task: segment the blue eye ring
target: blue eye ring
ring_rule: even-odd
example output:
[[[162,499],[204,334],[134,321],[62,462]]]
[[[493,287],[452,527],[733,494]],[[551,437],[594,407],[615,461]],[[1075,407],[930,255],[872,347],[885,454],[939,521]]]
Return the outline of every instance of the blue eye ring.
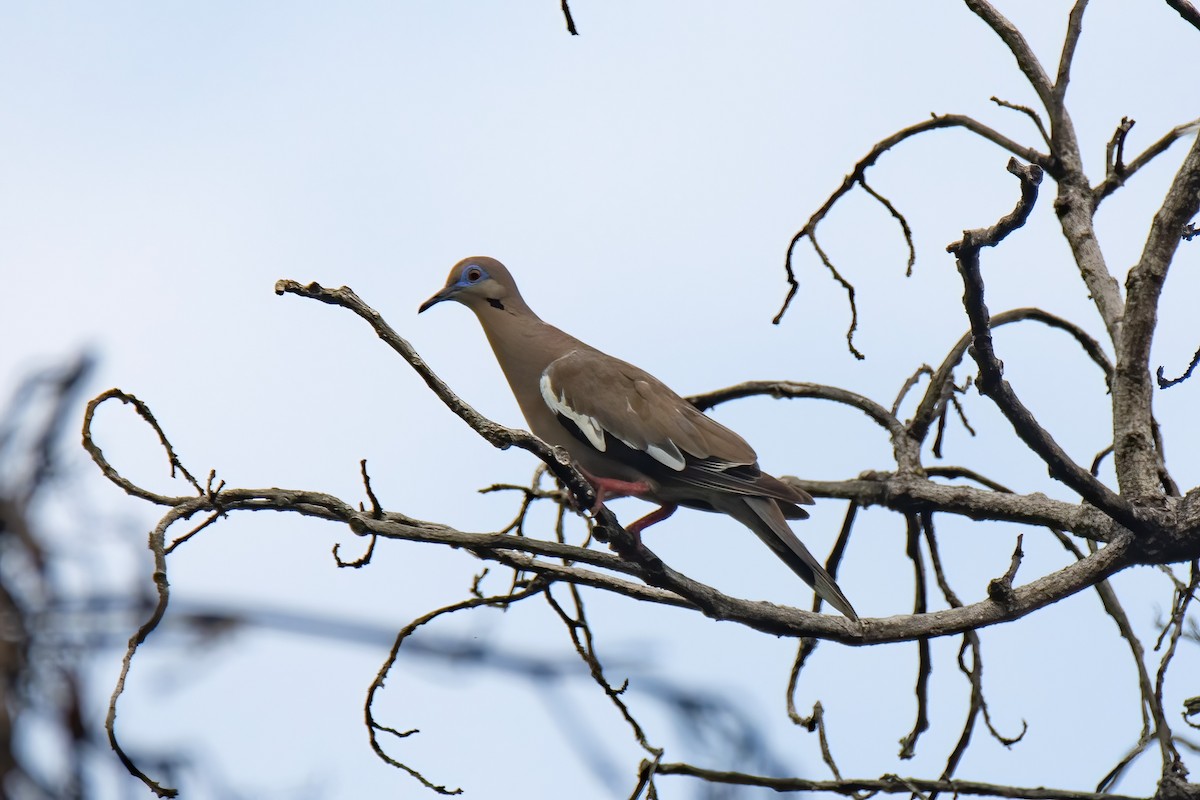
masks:
[[[480,266],[473,264],[469,264],[463,271],[460,282],[466,284],[474,284],[478,283],[487,277],[487,273]]]

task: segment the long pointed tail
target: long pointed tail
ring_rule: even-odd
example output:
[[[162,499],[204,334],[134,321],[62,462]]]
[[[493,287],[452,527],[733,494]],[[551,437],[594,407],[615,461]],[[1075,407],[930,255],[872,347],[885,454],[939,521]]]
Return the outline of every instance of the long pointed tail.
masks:
[[[851,604],[829,574],[791,530],[776,502],[769,498],[742,495],[741,499],[752,513],[733,515],[753,530],[760,539],[766,544],[800,577],[814,589],[816,593],[849,619],[857,621],[858,617]]]

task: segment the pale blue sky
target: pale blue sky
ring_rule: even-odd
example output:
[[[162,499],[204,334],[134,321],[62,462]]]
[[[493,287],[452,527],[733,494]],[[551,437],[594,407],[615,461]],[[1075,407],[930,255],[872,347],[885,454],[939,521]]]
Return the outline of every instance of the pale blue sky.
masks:
[[[525,482],[535,464],[525,453],[495,451],[449,413],[363,323],[342,310],[272,293],[278,277],[350,286],[388,318],[457,392],[494,420],[521,422],[474,318],[455,306],[414,314],[461,256],[487,253],[505,260],[542,317],[692,393],[756,377],[843,384],[889,405],[903,379],[923,362],[936,364],[966,327],[948,242],[1010,210],[1016,193],[1002,151],[956,132],[936,132],[885,157],[868,177],[910,217],[919,249],[914,277],[903,279],[905,247],[893,220],[858,193],[827,220],[822,243],[859,290],[861,364],[845,352],[845,297],[801,247],[801,292],[781,327],[769,323],[786,291],[781,262],[789,238],[875,140],[932,112],[965,112],[1035,145],[1032,125],[987,98],[1034,103],[1011,58],[980,21],[958,4],[573,2],[581,37],[566,35],[557,3],[426,2],[6,4],[0,11],[0,334],[0,381],[86,346],[102,356],[95,392],[116,384],[149,402],[192,471],[216,469],[229,485],[305,487],[359,499],[358,459],[369,459],[376,489],[387,508],[477,531],[506,523],[516,500],[474,491],[495,481]],[[137,660],[120,714],[120,733],[132,743],[193,745],[247,795],[311,787],[323,797],[421,796],[415,784],[373,757],[361,724],[361,699],[387,649],[255,632],[189,666],[147,650]],[[1089,789],[1133,743],[1141,727],[1126,652],[1088,594],[983,635],[994,721],[1007,733],[1030,721],[1028,740],[1008,752],[980,735],[959,776]],[[546,710],[544,689],[401,658],[378,708],[384,723],[423,731],[390,751],[430,775],[478,798],[627,796],[640,755],[617,715],[589,685],[568,693],[625,781],[614,788],[592,777]],[[368,570],[335,570],[328,548],[348,532],[296,518],[255,515],[219,523],[171,558],[174,597],[353,615],[391,629],[464,594],[479,564],[463,552],[384,542]],[[1105,144],[1123,114],[1137,119],[1128,147],[1136,153],[1170,127],[1196,117],[1197,37],[1164,4],[1097,2],[1089,9],[1069,101],[1095,176],[1102,167]],[[815,738],[790,726],[781,703],[794,645],[685,614],[596,595],[590,602],[601,648],[652,662],[659,677],[740,697],[792,774],[824,777]],[[897,740],[912,727],[915,647],[822,648],[798,695],[801,709],[823,700],[843,773],[937,775],[959,731],[968,692],[948,640],[935,642],[933,725],[911,763],[896,761]],[[889,465],[887,441],[854,412],[760,399],[720,408],[718,417],[747,436],[770,471],[836,479]],[[1066,448],[1084,462],[1107,443],[1102,380],[1061,337],[1035,330],[997,336],[1010,378]],[[740,526],[719,517],[683,512],[647,537],[671,565],[733,594],[807,605],[811,594]],[[1033,221],[984,261],[992,311],[1037,304],[1101,331],[1058,238],[1048,188]],[[913,594],[899,518],[866,512],[839,581],[864,615],[904,614]],[[976,394],[966,401],[980,441],[951,425],[948,461],[981,467],[1015,488],[1065,496]],[[1107,202],[1098,219],[1112,265],[1130,264],[1179,154],[1173,151]],[[959,595],[975,600],[1007,565],[1016,529],[944,521],[941,534]],[[545,605],[532,600],[504,616],[482,611],[440,625],[509,648],[569,656],[569,642]],[[1196,246],[1183,250],[1168,285],[1154,362],[1183,367],[1195,348]],[[111,408],[98,431],[106,454],[140,480],[164,487],[160,455],[146,432]],[[1191,385],[1159,397],[1170,462],[1183,486],[1200,482]],[[1009,2],[1002,6],[1052,68],[1070,4]],[[1171,599],[1166,582],[1144,569],[1117,581],[1140,627]],[[797,532],[827,553],[845,508],[826,500]],[[86,481],[100,506],[149,526],[153,515],[88,471]],[[1023,579],[1065,562],[1058,544],[1030,530]],[[636,708],[673,761],[690,752],[650,702]],[[1182,654],[1169,697],[1195,695],[1195,648]],[[1148,793],[1156,771],[1152,756],[1121,789]],[[118,666],[116,655],[96,679],[96,720]],[[693,797],[687,781],[662,779],[663,797]],[[110,556],[117,569],[149,577],[148,564]],[[79,580],[109,580],[86,559],[79,560]],[[615,507],[626,520],[643,509],[627,500]]]

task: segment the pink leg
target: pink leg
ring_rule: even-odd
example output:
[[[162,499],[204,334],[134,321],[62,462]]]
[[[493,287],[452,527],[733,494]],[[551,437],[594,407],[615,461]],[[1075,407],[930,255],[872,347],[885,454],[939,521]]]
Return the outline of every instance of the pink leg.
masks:
[[[674,504],[666,504],[647,515],[626,526],[627,531],[640,539],[640,535],[641,531],[650,526],[668,518],[677,510],[678,506]]]
[[[589,479],[596,491],[596,499],[591,509],[592,514],[598,513],[605,499],[614,499],[629,496],[639,496],[650,490],[650,485],[644,482],[633,482],[614,479],[597,477],[585,472],[585,476]]]

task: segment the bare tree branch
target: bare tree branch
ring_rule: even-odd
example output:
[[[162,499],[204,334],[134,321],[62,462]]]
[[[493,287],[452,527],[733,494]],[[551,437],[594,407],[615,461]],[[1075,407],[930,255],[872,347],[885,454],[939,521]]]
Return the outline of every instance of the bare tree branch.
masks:
[[[281,489],[231,490],[224,490],[219,501],[228,513],[245,510],[287,512],[348,524],[353,532],[386,538],[449,545],[514,568],[647,601],[697,609],[712,619],[737,622],[772,635],[813,636],[856,645],[912,640],[921,637],[943,636],[1018,618],[1075,593],[1129,565],[1130,538],[1123,534],[1090,557],[1015,589],[1010,603],[1001,605],[989,599],[969,606],[919,615],[863,620],[859,626],[844,618],[731,597],[663,566],[661,571],[607,553],[528,537],[462,532],[437,523],[426,523],[390,512],[378,520],[329,495]],[[164,531],[172,523],[206,508],[210,501],[200,497],[168,512],[155,531]],[[537,555],[586,564],[630,575],[650,584],[643,586],[602,573],[541,560]],[[963,492],[968,487],[945,487]]]
[[[961,127],[1032,163],[1051,165],[1050,157],[1016,142],[968,116],[956,114],[934,115],[930,119],[897,131],[874,145],[801,229],[791,238],[784,263],[789,289],[781,308],[773,319],[773,324],[779,324],[798,290],[794,259],[796,247],[803,238],[808,238],[822,262],[835,278],[847,291],[852,317],[847,334],[848,346],[857,359],[862,357],[853,344],[853,333],[857,326],[857,313],[854,301],[854,288],[840,273],[816,241],[816,229],[837,202],[856,185],[860,185],[885,206],[888,211],[900,221],[910,248],[909,271],[915,258],[911,248],[911,238],[906,221],[889,201],[865,184],[865,173],[884,153],[909,138],[931,130],[954,127]]]
[[[630,727],[639,745],[655,758],[662,758],[663,749],[650,744],[642,726],[635,718],[621,696],[625,690],[627,683],[618,688],[613,686],[606,677],[597,653],[591,628],[587,621],[583,602],[576,585],[568,584],[574,607],[574,616],[570,615],[557,601],[548,587],[544,594],[546,600],[564,624],[577,653],[587,666],[594,681],[599,685]]]
[[[545,592],[548,584],[542,581],[535,581],[521,591],[494,597],[473,597],[458,603],[429,612],[405,626],[397,635],[390,652],[368,690],[364,704],[364,723],[367,728],[372,749],[382,761],[405,772],[429,789],[440,795],[462,795],[462,788],[450,789],[445,786],[431,782],[420,772],[392,757],[384,750],[378,735],[383,732],[401,740],[419,732],[417,729],[402,731],[381,724],[376,720],[373,709],[376,695],[383,687],[388,674],[398,658],[400,647],[417,629],[444,615],[481,606],[493,606],[505,608],[518,601]]]
[[[1059,196],[1055,206],[1064,232],[1084,281],[1113,341],[1118,341],[1123,314],[1123,303],[1117,283],[1107,268],[1096,238],[1092,217],[1095,211],[1095,202],[1082,166],[1082,158],[1073,124],[1064,103],[1022,34],[986,0],[965,0],[967,7],[986,22],[1007,46],[1049,115],[1051,134],[1051,158],[1048,164],[1025,159],[1042,167],[1059,182]],[[1084,4],[1080,2],[1073,8],[1064,45],[1060,69],[1064,80],[1068,78],[1071,59],[1079,35]],[[1065,93],[1066,82],[1061,89]]]
[[[1156,371],[1157,383],[1160,389],[1165,389],[1174,386],[1187,380],[1200,362],[1200,349],[1197,350],[1187,368],[1179,377],[1172,379],[1165,378],[1164,371],[1164,367],[1159,366]]]
[[[1064,102],[1068,85],[1075,52],[1082,30],[1082,21],[1088,0],[1077,0],[1070,13],[1056,80],[1053,93],[1056,107],[1061,107]]]
[[[1035,165],[1025,167],[1012,160],[1008,170],[1021,179],[1022,196],[1014,211],[989,228],[965,231],[963,239],[948,246],[948,250],[956,255],[964,284],[964,305],[970,318],[974,341],[972,352],[981,371],[977,384],[982,393],[992,398],[1023,441],[1048,464],[1052,475],[1131,530],[1140,530],[1144,525],[1129,503],[1073,462],[1020,401],[1002,375],[1002,367],[993,350],[989,316],[983,297],[983,284],[978,254],[984,246],[994,246],[1024,223],[1036,199],[1042,171]]]
[[[129,773],[140,780],[158,797],[169,798],[178,796],[178,790],[160,785],[140,769],[125,752],[118,740],[115,729],[118,700],[124,690],[134,654],[140,646],[157,627],[165,615],[169,599],[169,583],[167,579],[166,555],[164,543],[167,529],[178,519],[185,519],[193,513],[189,504],[181,504],[170,510],[160,521],[150,535],[149,547],[154,557],[153,579],[156,591],[156,602],[151,615],[129,640],[119,676],[109,702],[105,725],[110,746]],[[142,415],[159,432],[165,449],[172,452],[166,438],[148,413]],[[94,406],[89,404],[89,419]],[[100,451],[96,449],[92,456],[96,458]],[[177,464],[172,453],[172,467]],[[108,477],[116,483],[121,484],[112,476]],[[88,432],[85,426],[85,441]]]
[[[907,429],[886,409],[868,398],[837,387],[802,382],[782,381],[749,381],[737,385],[689,397],[688,401],[703,411],[732,400],[761,395],[769,395],[778,399],[789,398],[803,398],[824,399],[860,410],[888,432],[892,439],[897,464],[903,469],[915,469],[919,463],[916,444],[910,437]]]
[[[930,424],[938,417],[945,393],[944,388],[950,381],[954,370],[960,363],[973,339],[973,335],[969,330],[951,350],[931,378],[930,385],[908,427],[914,437],[920,441],[925,440]],[[1079,343],[1091,360],[1101,367],[1107,379],[1111,379],[1112,365],[1099,343],[1081,328],[1069,321],[1038,308],[1021,308],[999,313],[992,317],[990,325],[993,330],[1002,326],[1026,320],[1032,320],[1067,332]]]
[[[1021,112],[1031,119],[1045,143],[1050,146],[1051,138],[1045,127],[1040,115],[1028,106],[1017,104],[992,96],[990,100],[1000,106]]]
[[[1175,10],[1186,21],[1198,30],[1200,30],[1200,11],[1187,0],[1165,0],[1168,6]]]
[[[1094,205],[1098,207],[1101,201],[1121,187],[1130,177],[1152,161],[1156,157],[1167,151],[1175,142],[1200,128],[1200,118],[1174,127],[1163,136],[1121,169],[1109,171],[1104,180],[1093,188]]]
[[[889,435],[895,471],[867,470],[850,480],[781,479],[818,497],[847,500],[846,516],[826,566],[836,576],[861,508],[876,505],[903,515],[914,578],[913,612],[855,621],[819,613],[824,601],[814,596],[811,611],[730,596],[671,568],[626,532],[606,507],[596,512],[583,532],[563,526],[567,513],[591,507],[597,495],[568,455],[524,431],[497,425],[458,398],[398,333],[350,290],[281,280],[274,289],[351,310],[414,369],[443,403],[495,448],[524,448],[541,464],[529,487],[494,485],[484,491],[520,490],[520,509],[500,532],[470,533],[384,509],[361,463],[366,500],[347,501],[321,491],[226,487],[212,469],[203,485],[186,470],[147,404],[113,388],[89,402],[84,419],[83,444],[106,478],[132,496],[164,507],[149,540],[157,600],[147,619],[129,641],[105,722],[110,744],[128,770],[163,798],[176,792],[153,781],[122,749],[115,730],[116,712],[136,651],[162,621],[170,599],[166,557],[227,516],[240,511],[287,512],[332,522],[369,542],[362,557],[347,562],[332,548],[339,568],[368,564],[380,539],[411,541],[462,550],[493,566],[477,571],[463,601],[430,612],[402,628],[367,694],[364,715],[372,747],[380,758],[442,795],[458,793],[426,778],[384,749],[381,733],[400,739],[416,733],[382,725],[373,715],[374,701],[409,635],[442,615],[483,606],[503,607],[540,593],[563,624],[576,653],[649,756],[640,765],[632,797],[658,798],[657,776],[682,775],[718,783],[857,796],[903,793],[932,800],[941,792],[1039,800],[1128,800],[1105,792],[1156,741],[1164,764],[1160,800],[1194,797],[1162,701],[1164,682],[1179,640],[1196,629],[1187,615],[1200,575],[1200,487],[1182,498],[1166,469],[1162,437],[1151,410],[1148,357],[1161,293],[1171,260],[1200,204],[1200,143],[1193,144],[1153,222],[1141,259],[1130,272],[1126,300],[1106,263],[1093,226],[1097,206],[1135,173],[1198,126],[1200,121],[1174,128],[1126,165],[1125,147],[1133,122],[1125,117],[1108,143],[1105,176],[1094,188],[1088,179],[1066,100],[1088,0],[1074,0],[1053,82],[1021,32],[987,0],[963,0],[1009,50],[1042,105],[1041,110],[992,98],[997,105],[1029,116],[1047,148],[1042,153],[964,115],[935,115],[877,142],[789,241],[784,265],[790,289],[774,321],[778,325],[798,291],[796,249],[806,237],[820,262],[846,291],[851,317],[845,342],[858,359],[856,288],[818,241],[817,228],[856,184],[897,221],[907,248],[907,276],[916,258],[912,228],[896,204],[866,181],[866,173],[886,152],[912,137],[941,128],[962,128],[1029,163],[1008,165],[1021,182],[1021,199],[996,225],[969,231],[947,249],[956,255],[970,328],[934,370],[924,365],[903,385],[891,410],[862,394],[831,386],[785,381],[752,381],[694,396],[690,401],[702,411],[734,399],[755,396],[821,399],[858,409]],[[710,770],[695,765],[665,762],[624,697],[626,685],[605,673],[579,586],[739,624],[759,633],[800,639],[787,687],[788,717],[818,735],[821,754],[834,779],[819,781]],[[1143,722],[1138,742],[1092,793],[953,780],[981,720],[996,740],[1007,747],[1025,736],[1005,737],[994,727],[984,692],[980,628],[1016,620],[1089,588],[1094,588],[1136,663]],[[823,639],[854,646],[912,641],[918,648],[915,721],[901,743],[900,758],[910,758],[931,722],[932,637],[961,636],[956,662],[971,687],[967,713],[939,781],[886,775],[873,779],[844,779],[829,747],[824,707],[817,699],[808,718],[795,711],[800,673]],[[1113,444],[1120,494],[1098,479],[1102,453],[1087,471],[1071,459],[1007,383],[993,340],[996,327],[1033,320],[1068,333],[1101,370],[1112,393]],[[1043,171],[1059,184],[1055,210],[1078,270],[1113,344],[1114,359],[1084,327],[1036,308],[1016,309],[990,317],[979,255],[1024,225],[1034,207]],[[975,385],[1005,416],[1018,436],[1082,502],[1012,492],[980,471],[956,466],[923,467],[923,445],[937,425],[932,451],[939,459],[948,416],[956,410],[973,435],[958,398],[970,387],[954,374],[969,351],[980,369]],[[934,513],[1048,527],[1075,559],[1053,573],[1017,578],[1023,557],[1021,530],[1007,572],[989,584],[986,598],[966,606],[952,588],[934,530]],[[182,476],[195,493],[176,497],[149,491],[115,470],[92,436],[95,413],[109,399],[130,405],[158,436],[172,474]],[[1186,585],[1166,566],[1177,595],[1159,642],[1167,646],[1152,682],[1142,643],[1107,578],[1134,564],[1170,564],[1192,561],[1192,581]],[[545,498],[558,504],[554,535],[541,538],[525,521],[531,506]],[[910,421],[901,422],[899,409],[924,374],[930,379]],[[1166,1],[1198,29],[1200,16],[1188,0]],[[931,573],[949,608],[930,611]],[[578,36],[568,0],[560,0],[568,33]],[[543,490],[539,478],[548,470],[563,488]],[[1185,702],[1184,721],[1191,724],[1200,700]],[[508,590],[485,595],[484,586],[498,581]],[[1086,553],[1071,537],[1087,539]]]
[[[915,246],[911,228],[906,218],[894,205],[890,200],[871,187],[863,177],[860,181],[860,187],[887,209],[900,226],[908,251],[908,257],[905,275],[911,277],[916,258]]]
[[[1118,479],[1123,493],[1142,502],[1149,502],[1162,493],[1153,427],[1149,354],[1154,331],[1157,326],[1159,298],[1172,260],[1180,242],[1180,230],[1200,209],[1200,141],[1198,137],[1193,144],[1177,173],[1162,205],[1156,213],[1140,259],[1130,271],[1126,281],[1127,297],[1123,336],[1116,345],[1116,378],[1113,383],[1114,431],[1114,456]]]
[[[561,8],[565,21],[567,29],[570,35],[579,35],[569,6],[569,0],[561,0]]]
[[[690,776],[714,783],[764,787],[783,792],[827,792],[844,795],[865,792],[888,794],[910,794],[914,792],[946,792],[958,795],[975,795],[1032,800],[1137,800],[1133,797],[1104,793],[1078,792],[1038,787],[1022,787],[957,780],[931,780],[887,775],[878,779],[852,779],[819,781],[797,778],[782,778],[706,769],[686,764],[672,763],[660,763],[656,768],[657,774]]]
[[[898,757],[904,760],[913,758],[916,753],[916,745],[919,738],[929,727],[928,710],[928,692],[929,680],[932,669],[929,639],[917,639],[918,653],[918,670],[914,688],[917,704],[916,720],[911,731],[900,740],[901,748]],[[916,514],[908,512],[905,516],[906,528],[906,554],[913,564],[914,574],[914,615],[920,615],[928,612],[928,595],[926,583],[926,572],[920,547],[921,527]]]
[[[1050,79],[1024,37],[1014,25],[985,0],[964,0],[968,8],[983,20],[998,36],[1016,59],[1018,66],[1038,96],[1045,108],[1053,114],[1058,105]]]

